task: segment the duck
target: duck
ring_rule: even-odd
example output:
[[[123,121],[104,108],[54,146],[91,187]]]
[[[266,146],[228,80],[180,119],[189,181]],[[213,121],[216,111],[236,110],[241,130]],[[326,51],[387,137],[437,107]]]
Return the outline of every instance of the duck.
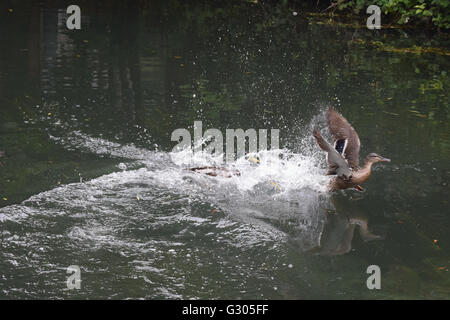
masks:
[[[359,164],[360,140],[357,132],[343,116],[331,107],[329,107],[325,115],[329,132],[333,140],[333,145],[327,142],[320,133],[319,129],[315,127],[312,133],[319,147],[327,153],[326,159],[328,167],[327,175],[335,175],[330,181],[327,189],[331,192],[339,190],[353,188],[360,191],[365,190],[359,185],[366,181],[370,177],[372,165],[378,162],[390,162],[390,159],[383,157],[376,153],[369,153],[364,160],[363,168]]]
[[[239,170],[235,169],[228,169],[224,167],[208,166],[201,166],[203,167],[198,167],[188,168],[187,170],[212,176],[216,177],[217,176],[221,177],[230,178],[234,176],[240,176],[241,174]],[[255,156],[246,156],[246,160],[253,163],[254,164],[260,164],[260,160],[259,157]]]
[[[205,174],[211,176],[217,177],[217,176],[221,177],[230,178],[234,176],[240,176],[240,172],[237,170],[233,169],[229,169],[222,167],[206,166],[202,166],[204,167],[199,167],[189,168],[188,170],[199,173]]]

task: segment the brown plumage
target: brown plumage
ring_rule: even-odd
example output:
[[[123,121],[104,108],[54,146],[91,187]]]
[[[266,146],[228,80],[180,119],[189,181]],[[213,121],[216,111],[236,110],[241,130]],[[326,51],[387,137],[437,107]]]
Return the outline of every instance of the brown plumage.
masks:
[[[366,181],[370,177],[372,165],[377,162],[390,162],[390,159],[384,158],[379,155],[375,153],[370,153],[365,159],[363,167],[355,171],[352,171],[352,177],[349,179],[343,179],[337,176],[332,178],[328,187],[328,191],[336,191],[341,189],[354,188],[360,191],[363,191],[363,188],[359,185]]]
[[[326,113],[327,125],[334,142],[334,150],[330,150],[325,144],[317,129],[313,130],[313,135],[316,139],[320,148],[327,152],[328,172],[329,175],[338,175],[329,182],[328,191],[335,191],[340,189],[355,188],[360,191],[364,190],[360,185],[370,177],[372,164],[378,162],[390,162],[390,159],[385,158],[375,153],[371,153],[364,159],[364,166],[360,169],[359,162],[360,140],[356,131],[343,116],[330,107]],[[345,173],[348,168],[352,169],[350,179],[348,176],[340,174],[343,170]],[[336,150],[341,157],[336,156]],[[344,164],[341,160],[345,159]]]
[[[334,143],[336,144],[337,141],[347,140],[347,144],[345,149],[343,153],[344,158],[347,160],[349,165],[352,170],[359,170],[359,162],[360,140],[358,135],[356,131],[349,123],[346,119],[331,107],[330,106],[326,113],[326,116],[328,128]]]
[[[240,176],[240,172],[237,170],[227,169],[222,167],[204,166],[202,167],[189,168],[188,170],[196,172],[205,174],[211,176],[219,176],[227,178],[229,178],[233,176]]]
[[[316,139],[319,146],[323,151],[327,152],[327,157],[326,157],[328,165],[328,171],[327,175],[334,174],[346,180],[351,178],[352,174],[347,162],[339,152],[322,137],[318,129],[316,127],[313,131],[313,135]]]

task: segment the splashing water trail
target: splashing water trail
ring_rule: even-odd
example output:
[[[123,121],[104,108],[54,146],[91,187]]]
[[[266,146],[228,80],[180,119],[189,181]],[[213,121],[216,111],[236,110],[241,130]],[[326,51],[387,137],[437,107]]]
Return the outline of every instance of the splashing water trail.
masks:
[[[3,236],[6,248],[14,248],[14,252],[41,252],[30,258],[8,254],[8,249],[4,253],[6,263],[22,266],[18,273],[29,273],[33,265],[46,265],[46,253],[50,254],[56,244],[62,253],[56,262],[53,256],[52,268],[64,268],[68,261],[79,260],[87,272],[101,268],[114,272],[110,262],[95,258],[99,252],[106,251],[111,258],[123,256],[135,274],[147,284],[165,281],[168,286],[148,289],[139,296],[166,298],[171,297],[198,297],[185,289],[183,277],[170,271],[178,267],[178,259],[187,259],[196,265],[192,268],[200,272],[211,254],[225,256],[231,251],[260,248],[264,255],[281,256],[286,240],[293,240],[302,251],[317,247],[324,221],[324,206],[328,205],[325,189],[328,180],[319,165],[323,157],[317,153],[295,154],[286,149],[265,151],[249,155],[225,166],[239,171],[240,175],[229,178],[209,176],[187,170],[194,166],[217,165],[221,160],[202,153],[194,153],[189,150],[175,152],[152,151],[129,144],[124,145],[88,135],[78,131],[74,131],[62,137],[50,136],[54,141],[68,149],[120,159],[114,172],[95,178],[65,185],[34,195],[22,203],[0,209],[0,222],[6,226]],[[19,236],[13,233],[15,224],[30,228],[30,234]],[[229,261],[223,257],[215,262],[217,269],[228,268]],[[205,241],[214,244],[202,253],[199,249]],[[44,268],[33,275],[39,277],[50,272]],[[249,156],[260,159],[259,164],[248,160]],[[253,276],[242,269],[243,278]],[[16,274],[7,274],[6,278],[14,278]],[[53,279],[47,279],[49,288]],[[90,255],[89,261],[82,258]],[[304,139],[303,144],[312,143]]]

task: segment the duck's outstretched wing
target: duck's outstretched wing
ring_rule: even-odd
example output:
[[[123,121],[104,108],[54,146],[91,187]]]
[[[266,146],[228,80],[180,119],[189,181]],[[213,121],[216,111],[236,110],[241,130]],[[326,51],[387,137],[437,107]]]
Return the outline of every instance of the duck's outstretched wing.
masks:
[[[347,160],[350,167],[354,170],[359,170],[359,162],[360,140],[358,135],[356,131],[343,116],[336,111],[330,106],[326,113],[327,124],[334,143],[334,148]]]
[[[336,174],[341,177],[348,180],[351,176],[351,172],[348,164],[340,153],[338,153],[336,149],[322,137],[318,129],[316,127],[313,131],[313,135],[315,138],[319,146],[323,151],[327,152],[328,174]]]

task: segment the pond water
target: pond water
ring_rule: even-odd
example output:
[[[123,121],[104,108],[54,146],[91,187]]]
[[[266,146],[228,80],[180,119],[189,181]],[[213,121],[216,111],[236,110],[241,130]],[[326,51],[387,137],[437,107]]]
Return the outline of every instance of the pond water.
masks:
[[[0,64],[0,262],[0,299],[98,298],[193,299],[449,299],[450,295],[450,223],[449,197],[450,157],[449,94],[450,40],[447,35],[429,35],[417,30],[389,29],[370,31],[360,24],[337,21],[311,14],[298,5],[263,5],[241,1],[220,5],[206,1],[191,5],[175,2],[156,1],[138,6],[135,2],[81,1],[82,30],[67,30],[65,6],[49,1],[39,4],[1,5]],[[225,134],[226,129],[280,129],[280,149],[260,153],[261,165],[242,159],[228,165],[238,169],[242,175],[229,178],[207,176],[185,170],[191,166],[212,165],[218,160],[188,152],[172,153],[171,133],[179,127],[193,131],[194,120],[203,122],[203,129],[216,128]],[[391,163],[375,165],[371,178],[364,185],[365,191],[348,190],[330,194],[324,189],[327,183],[325,158],[310,134],[314,126],[324,127],[323,112],[331,104],[357,129],[361,140],[361,158],[373,151],[391,159]],[[381,271],[381,289],[367,289],[368,266],[377,264]],[[80,266],[82,289],[67,289],[68,266]]]

